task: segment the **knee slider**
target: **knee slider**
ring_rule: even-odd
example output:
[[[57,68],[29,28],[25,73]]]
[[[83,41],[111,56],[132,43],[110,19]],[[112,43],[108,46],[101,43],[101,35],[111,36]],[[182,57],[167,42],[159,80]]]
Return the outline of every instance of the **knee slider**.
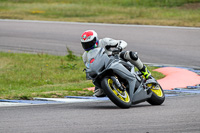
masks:
[[[122,52],[120,54],[120,58],[122,58],[124,60],[130,60],[128,61],[132,60],[137,61],[138,59],[138,57],[137,52],[127,51]]]
[[[134,52],[130,51],[129,54],[130,58],[135,61],[139,59],[138,58],[137,52]]]

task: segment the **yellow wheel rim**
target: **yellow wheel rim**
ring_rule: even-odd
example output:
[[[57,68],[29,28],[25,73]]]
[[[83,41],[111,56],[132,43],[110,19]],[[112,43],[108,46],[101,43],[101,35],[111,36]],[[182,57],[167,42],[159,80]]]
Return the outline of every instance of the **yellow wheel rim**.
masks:
[[[127,91],[122,91],[115,86],[115,89],[113,86],[113,80],[109,79],[108,80],[108,84],[110,88],[117,97],[121,100],[128,103],[129,101],[130,103],[130,99],[128,94]]]
[[[151,84],[147,84],[148,87],[152,87],[151,90],[153,92],[158,96],[161,97],[163,96],[163,93],[159,85],[155,85],[157,86]]]

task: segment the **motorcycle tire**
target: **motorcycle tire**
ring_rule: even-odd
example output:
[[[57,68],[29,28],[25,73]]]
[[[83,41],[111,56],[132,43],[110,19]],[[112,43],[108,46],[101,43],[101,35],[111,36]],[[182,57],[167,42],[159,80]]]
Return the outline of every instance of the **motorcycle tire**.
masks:
[[[163,90],[161,86],[158,84],[157,85],[158,88],[156,90],[154,85],[153,87],[152,84],[149,84],[149,86],[152,86],[151,91],[153,92],[151,98],[146,101],[152,105],[161,105],[165,100],[165,95]]]
[[[115,86],[112,79],[108,77],[105,77],[101,82],[101,84],[102,88],[110,100],[116,105],[121,108],[128,108],[130,107],[132,103],[130,99],[129,95],[127,91],[122,91]]]

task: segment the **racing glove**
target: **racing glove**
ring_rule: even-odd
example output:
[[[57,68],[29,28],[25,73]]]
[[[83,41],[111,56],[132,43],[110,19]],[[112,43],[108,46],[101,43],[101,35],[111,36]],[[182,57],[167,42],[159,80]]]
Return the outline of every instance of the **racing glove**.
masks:
[[[118,54],[122,51],[122,47],[120,46],[116,47],[113,51],[112,49],[113,54]]]

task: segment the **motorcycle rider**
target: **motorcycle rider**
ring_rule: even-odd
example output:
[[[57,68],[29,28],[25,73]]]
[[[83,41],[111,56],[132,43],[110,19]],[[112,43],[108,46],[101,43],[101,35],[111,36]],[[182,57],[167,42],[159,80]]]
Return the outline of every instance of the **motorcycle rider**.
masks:
[[[97,33],[93,30],[87,30],[86,32],[85,30],[81,36],[81,42],[82,46],[85,51],[82,56],[83,61],[85,65],[89,62],[88,60],[87,53],[92,49],[100,47],[105,48],[105,52],[109,55],[112,55],[113,52],[118,52],[121,59],[122,58],[123,60],[127,60],[130,62],[139,69],[139,71],[143,74],[147,81],[151,77],[151,73],[148,70],[146,66],[142,63],[137,54],[137,52],[127,51],[121,51],[127,47],[127,43],[125,41],[121,40],[115,40],[111,38],[108,38],[98,39],[98,37]],[[106,95],[105,94],[103,91],[103,89],[95,87],[94,95],[97,97],[101,97]],[[112,50],[111,52],[111,48],[115,48],[115,50]]]

